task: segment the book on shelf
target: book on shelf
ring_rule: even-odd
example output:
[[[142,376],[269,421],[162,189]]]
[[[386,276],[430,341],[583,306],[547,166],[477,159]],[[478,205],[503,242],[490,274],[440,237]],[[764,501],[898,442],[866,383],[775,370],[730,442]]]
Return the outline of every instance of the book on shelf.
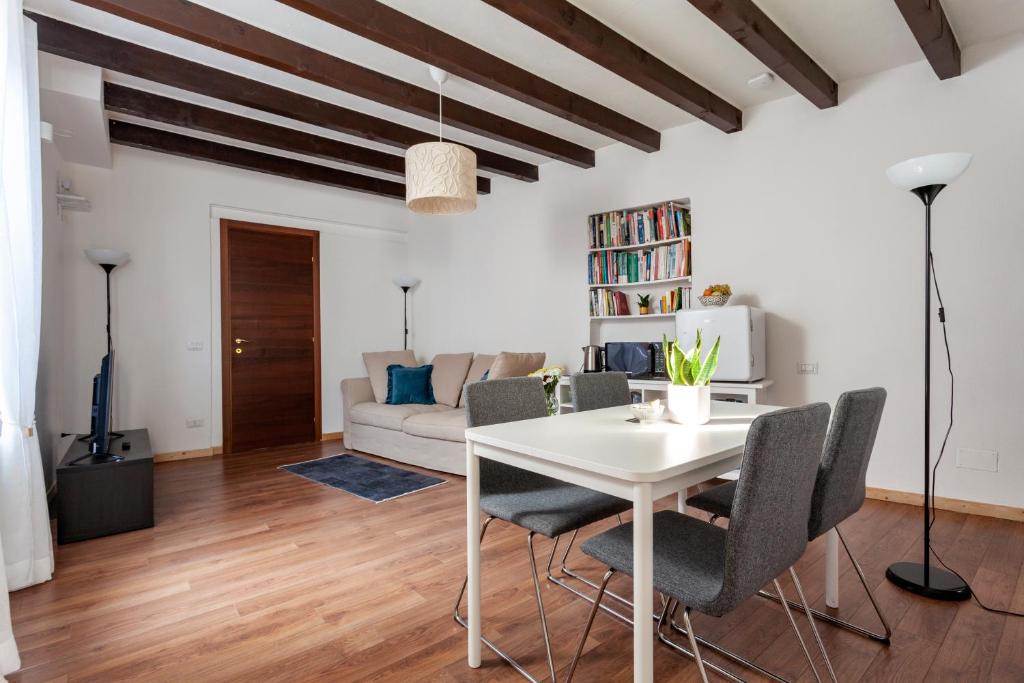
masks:
[[[673,244],[626,252],[603,251],[589,254],[588,267],[588,283],[592,285],[597,284],[625,284],[649,282],[689,276],[691,272],[690,256],[691,252],[689,240]]]
[[[606,290],[592,290],[590,300],[590,316],[595,317],[626,316],[631,315],[629,306],[628,298],[624,292],[605,289]]]
[[[659,312],[664,313],[671,313],[677,311],[691,308],[691,301],[690,297],[691,291],[691,286],[681,286],[676,288],[669,290],[662,296],[659,302]]]
[[[634,210],[616,211],[589,216],[590,249],[631,246],[639,246],[648,243],[690,236],[690,214],[687,208],[674,202],[666,202],[659,205]]]

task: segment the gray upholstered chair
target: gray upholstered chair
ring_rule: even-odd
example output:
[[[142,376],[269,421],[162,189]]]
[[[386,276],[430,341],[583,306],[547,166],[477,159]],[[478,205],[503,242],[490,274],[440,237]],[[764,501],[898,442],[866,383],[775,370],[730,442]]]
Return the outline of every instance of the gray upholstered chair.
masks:
[[[658,512],[653,516],[654,588],[669,598],[658,622],[659,640],[696,660],[702,679],[707,682],[707,667],[733,680],[740,680],[724,669],[702,659],[690,617],[693,610],[716,617],[727,614],[771,580],[782,596],[778,577],[789,568],[802,602],[803,590],[790,568],[804,553],[816,474],[829,417],[829,405],[820,403],[777,411],[756,418],[748,431],[730,524],[728,530],[672,510]],[[633,568],[632,524],[623,525],[595,536],[584,543],[581,550],[609,567],[577,648],[567,679],[571,680],[609,578],[618,570],[631,576]],[[691,651],[669,639],[664,628],[681,605]],[[820,681],[811,656],[786,602],[782,603],[791,626],[816,677]],[[828,661],[820,637],[817,644]]]
[[[631,502],[481,457],[480,462],[480,506],[487,516],[481,528],[481,542],[490,523],[497,518],[527,529],[527,545],[534,589],[552,683],[557,680],[534,551],[534,535],[540,534],[557,540],[560,535],[623,512],[631,508]],[[467,425],[472,427],[537,418],[547,418],[546,401],[541,379],[536,376],[483,381],[466,385]],[[536,681],[524,667],[487,638],[482,638],[482,642],[529,680]],[[467,586],[464,581],[455,605],[454,615],[456,622],[465,627],[466,623],[459,610]]]
[[[570,381],[573,399],[574,411],[578,412],[625,405],[629,405],[631,401],[631,395],[626,374],[621,372],[601,372],[599,373],[578,373],[571,376]]]
[[[880,387],[843,393],[838,399],[818,470],[808,527],[808,541],[814,540],[834,527],[884,629],[884,633],[876,633],[820,611],[812,610],[812,614],[818,619],[888,645],[892,632],[871,590],[861,567],[853,555],[838,526],[858,511],[864,502],[866,473],[886,399],[886,391]],[[731,517],[736,486],[734,482],[712,488],[687,500],[687,505],[706,511],[712,515],[712,523],[717,517]],[[778,596],[762,591],[763,596],[778,600]]]

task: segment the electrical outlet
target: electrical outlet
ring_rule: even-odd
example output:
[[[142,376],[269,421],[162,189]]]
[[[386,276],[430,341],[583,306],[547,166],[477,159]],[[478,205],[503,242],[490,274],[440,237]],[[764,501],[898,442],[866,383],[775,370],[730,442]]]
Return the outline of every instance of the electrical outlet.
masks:
[[[998,472],[998,453],[994,451],[964,448],[958,448],[956,452],[956,467],[966,469],[993,472]]]
[[[818,362],[803,362],[797,364],[797,375],[818,375]]]
[[[204,345],[202,341],[188,341],[186,347],[188,351],[201,351]]]
[[[185,424],[186,428],[199,428],[204,426],[205,421],[201,418],[190,418],[185,420]]]

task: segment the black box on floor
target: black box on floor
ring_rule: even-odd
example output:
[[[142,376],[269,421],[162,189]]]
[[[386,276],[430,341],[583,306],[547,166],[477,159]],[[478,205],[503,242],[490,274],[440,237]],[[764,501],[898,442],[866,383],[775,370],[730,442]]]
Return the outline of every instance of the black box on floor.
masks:
[[[90,457],[71,464],[89,453],[89,443],[75,438],[57,468],[57,511],[58,543],[62,544],[151,527],[154,525],[153,508],[153,457],[147,429],[123,430],[124,437],[111,440],[108,451],[124,459],[117,461],[105,461]],[[125,442],[131,444],[128,450],[121,449]]]

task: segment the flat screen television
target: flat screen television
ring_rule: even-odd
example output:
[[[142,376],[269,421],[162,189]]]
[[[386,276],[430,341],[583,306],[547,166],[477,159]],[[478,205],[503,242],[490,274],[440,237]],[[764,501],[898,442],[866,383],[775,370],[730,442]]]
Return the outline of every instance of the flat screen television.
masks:
[[[110,417],[113,350],[102,358],[99,374],[94,376],[91,415],[91,425],[90,452],[95,455],[106,454],[108,450],[110,438]]]
[[[100,372],[94,376],[93,383],[90,434],[79,439],[89,444],[88,452],[70,463],[74,465],[82,465],[94,463],[114,462],[124,460],[124,456],[110,453],[110,444],[112,440],[123,437],[124,435],[111,431],[111,402],[113,371],[113,351],[110,351],[101,361]]]

